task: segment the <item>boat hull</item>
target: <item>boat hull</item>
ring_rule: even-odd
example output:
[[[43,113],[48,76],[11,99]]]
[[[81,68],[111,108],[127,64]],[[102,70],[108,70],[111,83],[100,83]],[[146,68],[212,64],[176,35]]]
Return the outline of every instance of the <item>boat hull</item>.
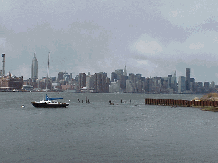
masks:
[[[43,108],[56,108],[65,107],[65,108],[70,104],[68,103],[60,103],[56,104],[46,103],[42,103],[32,102],[32,104],[34,107]]]

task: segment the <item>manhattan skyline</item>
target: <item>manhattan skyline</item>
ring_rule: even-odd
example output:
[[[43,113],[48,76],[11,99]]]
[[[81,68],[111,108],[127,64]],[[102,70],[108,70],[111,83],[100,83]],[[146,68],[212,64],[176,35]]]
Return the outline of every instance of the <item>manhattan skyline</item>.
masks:
[[[78,2],[54,0],[36,1],[29,3],[23,1],[15,2],[11,0],[0,2],[0,52],[6,54],[5,73],[10,72],[17,76],[22,76],[26,79],[31,77],[31,65],[34,52],[38,61],[38,74],[39,78],[47,75],[47,56],[49,51],[51,51],[49,72],[51,76],[57,76],[58,71],[73,73],[74,76],[81,72],[90,73],[105,71],[108,75],[116,69],[123,69],[126,64],[128,73],[140,73],[143,77],[165,76],[172,74],[176,71],[178,76],[185,76],[185,68],[191,68],[191,76],[198,81],[214,81],[218,84],[218,74],[217,59],[218,43],[217,20],[218,22],[217,4],[213,1],[197,1],[193,2],[187,1],[179,2],[165,1],[138,1],[128,0],[124,1],[106,0],[96,0],[89,2],[83,0]]]

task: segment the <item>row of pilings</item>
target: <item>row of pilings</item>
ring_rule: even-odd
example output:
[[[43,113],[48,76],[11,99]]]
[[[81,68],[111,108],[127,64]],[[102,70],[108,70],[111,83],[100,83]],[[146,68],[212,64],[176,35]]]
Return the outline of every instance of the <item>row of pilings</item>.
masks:
[[[218,101],[201,100],[193,100],[191,101],[187,100],[183,100],[167,99],[154,99],[146,98],[145,100],[145,104],[152,105],[158,105],[173,106],[177,106],[190,107],[194,106],[199,107],[211,106],[216,107],[218,106]]]

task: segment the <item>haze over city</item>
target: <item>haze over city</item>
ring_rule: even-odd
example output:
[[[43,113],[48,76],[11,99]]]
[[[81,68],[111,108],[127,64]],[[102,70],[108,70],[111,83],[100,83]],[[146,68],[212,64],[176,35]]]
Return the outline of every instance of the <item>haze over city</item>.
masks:
[[[191,67],[191,76],[197,81],[213,81],[218,82],[217,59],[218,44],[217,21],[218,16],[217,9],[217,2],[212,0],[204,1],[169,1],[165,0],[147,1],[143,1],[123,0],[119,1],[111,0],[77,1],[41,0],[28,2],[23,0],[17,1],[0,1],[0,53],[6,53],[6,62],[5,66],[6,73],[10,72],[17,76],[24,76],[24,80],[30,78],[31,74],[31,64],[34,53],[36,53],[39,66],[39,78],[46,76],[47,70],[47,56],[49,51],[51,52],[50,59],[50,76],[56,76],[59,71],[66,71],[73,74],[74,76],[81,72],[105,72],[109,75],[116,69],[123,69],[126,64],[128,73],[141,73],[143,77],[165,76],[172,74],[176,71],[178,76],[184,76],[186,67]]]

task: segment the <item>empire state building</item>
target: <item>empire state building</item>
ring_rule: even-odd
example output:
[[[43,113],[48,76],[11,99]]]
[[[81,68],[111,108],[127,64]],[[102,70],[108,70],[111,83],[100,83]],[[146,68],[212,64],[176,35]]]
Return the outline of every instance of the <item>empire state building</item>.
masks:
[[[32,61],[31,72],[31,80],[32,78],[35,83],[36,79],[38,79],[38,62],[36,58],[35,54],[34,52],[34,56]]]

